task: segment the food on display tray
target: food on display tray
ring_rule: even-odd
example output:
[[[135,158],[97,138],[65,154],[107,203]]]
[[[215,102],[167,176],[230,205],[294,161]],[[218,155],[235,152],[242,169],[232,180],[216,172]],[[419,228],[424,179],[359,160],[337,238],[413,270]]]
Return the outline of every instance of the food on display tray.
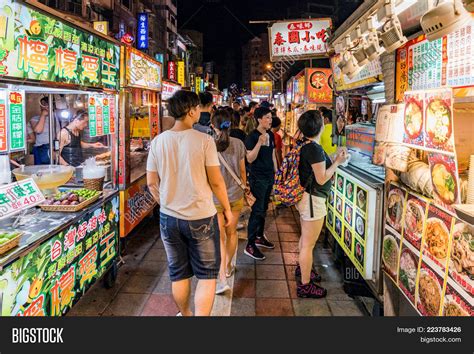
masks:
[[[4,230],[0,230],[0,255],[5,253],[19,245],[20,235],[21,237],[23,233],[14,231],[14,232]]]
[[[439,281],[436,275],[429,269],[426,267],[420,270],[417,299],[418,299],[417,305],[422,314],[428,316],[438,316],[440,308],[441,301],[442,291]]]
[[[400,188],[394,188],[389,192],[388,201],[387,216],[388,222],[394,229],[400,232],[401,228],[401,222],[403,214],[404,204],[405,198],[404,194]]]
[[[45,211],[55,211],[76,212],[80,210],[98,199],[101,193],[101,192],[93,190],[83,189],[79,189],[75,190],[70,190],[58,193],[52,196],[47,198],[44,203],[39,206]]]
[[[383,242],[383,247],[382,258],[384,266],[387,271],[391,276],[396,277],[398,263],[399,247],[397,241],[394,236],[390,235],[385,235]]]

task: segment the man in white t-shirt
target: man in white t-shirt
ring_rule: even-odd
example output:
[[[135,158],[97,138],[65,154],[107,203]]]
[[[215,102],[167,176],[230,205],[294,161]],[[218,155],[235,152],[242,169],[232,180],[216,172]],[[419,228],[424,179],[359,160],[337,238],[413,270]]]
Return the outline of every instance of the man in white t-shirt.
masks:
[[[220,172],[218,155],[215,143],[212,137],[192,129],[200,116],[200,100],[194,92],[180,90],[168,101],[170,114],[177,120],[172,129],[162,133],[152,141],[147,164],[147,184],[154,197],[160,205],[160,231],[167,256],[173,296],[183,316],[191,316],[190,303],[191,279],[194,275],[199,279],[195,295],[195,316],[207,316],[211,314],[215,293],[216,281],[219,272],[220,260],[219,228],[213,198],[213,192],[223,207],[227,225],[231,222],[232,214],[223,177]]]

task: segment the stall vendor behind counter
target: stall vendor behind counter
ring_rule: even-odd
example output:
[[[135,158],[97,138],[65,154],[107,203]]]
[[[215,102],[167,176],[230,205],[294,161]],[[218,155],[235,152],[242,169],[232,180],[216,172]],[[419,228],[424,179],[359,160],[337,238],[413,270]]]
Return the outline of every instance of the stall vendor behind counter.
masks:
[[[88,121],[89,119],[87,111],[79,110],[72,119],[70,123],[66,127],[62,129],[59,135],[60,147],[60,165],[69,165],[75,167],[79,166],[84,162],[83,153],[83,148],[101,148],[106,147],[101,143],[87,143],[82,141],[81,137],[81,133],[88,125]]]

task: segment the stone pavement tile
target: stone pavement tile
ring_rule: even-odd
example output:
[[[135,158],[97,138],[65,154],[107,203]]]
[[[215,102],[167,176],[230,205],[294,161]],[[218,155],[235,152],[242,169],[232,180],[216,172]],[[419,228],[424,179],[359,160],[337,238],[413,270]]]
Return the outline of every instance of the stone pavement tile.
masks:
[[[256,298],[289,298],[288,286],[286,281],[276,280],[256,280]]]
[[[144,259],[144,261],[149,262],[147,261],[158,262],[167,262],[167,258],[166,253],[164,249],[161,249],[151,248],[145,256]]]
[[[142,261],[135,269],[134,275],[135,274],[141,275],[156,276],[161,276],[168,267],[166,262],[153,261]]]
[[[261,248],[262,252],[274,252],[281,253],[281,246],[279,240],[278,242],[278,237],[276,234],[276,240],[269,240],[273,243],[275,247],[273,249]]]
[[[286,275],[288,280],[291,281],[296,281],[295,274],[296,265],[285,265]]]
[[[101,284],[97,284],[100,286],[95,286],[90,289],[78,302],[68,313],[67,316],[100,316],[113,300],[116,294],[112,291],[110,289],[106,289],[101,286]]]
[[[257,265],[258,264],[277,265],[282,265],[283,263],[282,253],[272,252],[267,252],[264,250],[262,250],[266,258],[266,259],[262,261],[258,261]]]
[[[326,299],[298,299],[292,299],[295,316],[330,316],[332,315],[328,305]]]
[[[283,253],[283,257],[285,265],[297,265],[298,263],[298,253]]]
[[[252,258],[244,254],[243,251],[238,251],[238,253],[236,263],[239,267],[239,265],[248,264],[252,265],[255,264],[256,261]]]
[[[294,316],[291,300],[289,299],[284,299],[262,298],[256,298],[256,316]]]
[[[270,224],[265,224],[265,231],[268,232],[274,232],[278,231],[276,223],[272,223]]]
[[[283,253],[297,253],[299,252],[298,243],[299,242],[281,242],[281,248]]]
[[[297,284],[295,280],[288,280],[289,294],[291,299],[297,299],[297,293],[296,288],[297,290]]]
[[[273,265],[257,264],[256,269],[257,279],[268,280],[286,280],[286,276],[284,266],[282,265]]]
[[[255,280],[249,279],[239,279],[234,282],[233,293],[233,297],[236,298],[255,298],[256,296],[256,291]]]
[[[297,225],[297,221],[293,216],[289,217],[285,216],[279,216],[276,218],[276,222],[278,226],[283,224],[284,225]]]
[[[273,242],[279,241],[279,239],[278,232],[274,231],[266,230],[265,233],[265,237],[266,235],[267,239]]]
[[[280,208],[282,209],[277,209],[276,216],[277,217],[293,217],[293,213],[291,209],[292,208]]]
[[[277,224],[277,228],[278,232],[288,232],[299,233],[300,231],[300,227],[294,224],[292,225],[284,224]]]
[[[172,289],[171,284],[171,280],[170,280],[168,272],[167,272],[161,276],[155,287],[152,292],[154,294],[171,294]]]
[[[333,316],[365,316],[364,312],[359,308],[355,300],[347,301],[339,301],[328,299],[327,301],[332,312]]]
[[[298,242],[300,237],[300,234],[291,232],[289,233],[280,232],[279,235],[281,243],[282,242]]]
[[[175,316],[180,311],[176,305],[172,295],[160,294],[152,294],[149,298],[144,307],[141,313],[141,316]]]
[[[328,292],[327,296],[327,300],[342,301],[353,301],[353,299],[348,296],[344,291],[342,282],[328,282],[323,280],[320,285],[325,288],[326,288]]]
[[[161,239],[159,239],[153,244],[152,248],[164,249],[164,247],[163,243]]]
[[[337,268],[333,267],[325,267],[316,265],[315,268],[316,272],[321,275],[323,281],[330,282],[337,282],[342,283],[343,279],[342,275],[341,274]]]
[[[121,289],[120,292],[123,293],[129,293],[144,294],[151,293],[154,289],[160,278],[156,276],[138,275],[137,274],[131,276]]]
[[[232,300],[231,311],[231,316],[250,316],[252,317],[256,315],[256,311],[255,306],[256,300],[253,298],[233,298]]]
[[[141,313],[145,304],[150,296],[149,294],[133,294],[119,293],[109,306],[108,306],[102,316],[139,316]]]
[[[241,264],[236,267],[236,272],[235,270],[234,278],[235,280],[244,279],[255,279],[255,264]]]

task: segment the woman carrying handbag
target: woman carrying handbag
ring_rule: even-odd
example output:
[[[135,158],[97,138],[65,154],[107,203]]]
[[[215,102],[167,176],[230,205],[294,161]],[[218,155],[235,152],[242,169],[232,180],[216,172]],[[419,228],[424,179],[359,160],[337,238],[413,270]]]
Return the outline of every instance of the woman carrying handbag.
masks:
[[[238,240],[237,231],[237,224],[239,217],[244,205],[244,199],[253,204],[251,192],[246,187],[246,172],[245,163],[246,149],[242,141],[229,136],[231,125],[232,115],[224,108],[219,108],[213,115],[211,119],[216,134],[215,138],[220,164],[221,173],[224,178],[233,215],[232,222],[228,227],[225,227],[225,221],[222,208],[215,197],[214,201],[218,212],[218,217],[220,232],[221,262],[219,278],[216,290],[216,294],[222,294],[230,289],[227,283],[226,279],[232,276],[235,271],[235,267],[232,263],[233,258],[236,253]]]

